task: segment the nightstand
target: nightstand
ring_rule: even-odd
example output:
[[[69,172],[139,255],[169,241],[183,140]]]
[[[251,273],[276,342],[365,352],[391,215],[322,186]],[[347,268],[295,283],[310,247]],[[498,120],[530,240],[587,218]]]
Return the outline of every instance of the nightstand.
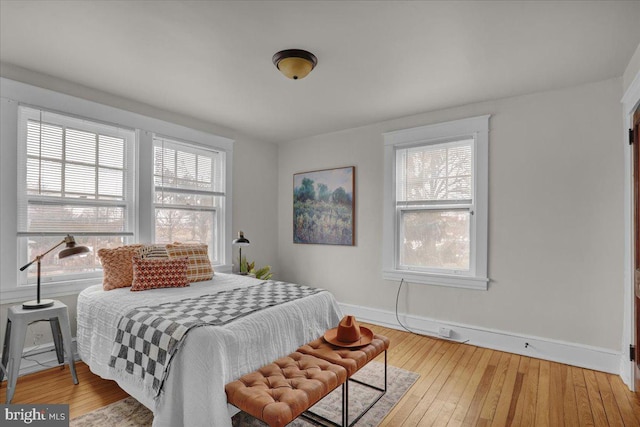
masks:
[[[2,357],[2,365],[6,368],[7,384],[6,404],[10,404],[14,394],[23,352],[25,337],[28,325],[36,321],[46,320],[50,322],[54,343],[59,364],[64,364],[64,351],[66,353],[74,384],[78,384],[73,355],[71,333],[67,306],[59,301],[55,300],[53,306],[39,309],[23,309],[21,305],[16,305],[9,308]],[[4,376],[4,371],[0,376],[1,381]]]

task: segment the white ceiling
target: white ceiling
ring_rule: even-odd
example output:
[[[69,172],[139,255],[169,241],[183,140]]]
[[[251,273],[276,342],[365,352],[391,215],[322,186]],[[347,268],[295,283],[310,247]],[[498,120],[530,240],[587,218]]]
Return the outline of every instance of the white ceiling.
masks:
[[[580,84],[620,76],[640,41],[640,1],[566,2],[466,2],[228,1],[0,1],[0,62],[53,76],[165,110],[211,122],[266,141],[280,142],[458,105]],[[271,63],[272,54],[287,47],[311,50],[319,59],[318,67],[304,80],[287,80]]]

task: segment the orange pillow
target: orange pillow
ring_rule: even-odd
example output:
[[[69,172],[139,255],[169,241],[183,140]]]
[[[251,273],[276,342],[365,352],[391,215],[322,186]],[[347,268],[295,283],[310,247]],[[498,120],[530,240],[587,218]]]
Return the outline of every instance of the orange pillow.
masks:
[[[187,257],[179,258],[147,258],[133,257],[133,282],[131,287],[131,291],[139,291],[158,288],[181,287],[189,286],[187,271],[189,264]]]
[[[110,249],[104,248],[98,250],[98,255],[103,268],[103,289],[106,291],[119,288],[132,286],[133,276],[133,271],[132,260],[133,256],[138,254],[138,252],[143,245],[137,244],[132,245],[127,245]]]
[[[208,246],[205,244],[185,244],[176,243],[172,244],[167,244],[166,248],[169,258],[189,257],[189,266],[187,271],[187,275],[190,282],[194,282],[208,280],[212,279],[214,272],[208,257]]]

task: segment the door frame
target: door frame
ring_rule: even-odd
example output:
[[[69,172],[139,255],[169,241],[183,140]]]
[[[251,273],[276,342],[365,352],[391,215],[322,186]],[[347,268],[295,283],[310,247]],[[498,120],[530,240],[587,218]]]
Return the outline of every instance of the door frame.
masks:
[[[629,349],[631,345],[640,346],[640,343],[636,343],[635,333],[634,282],[634,237],[633,174],[632,164],[633,160],[631,146],[628,141],[628,130],[632,127],[633,113],[640,105],[640,70],[635,77],[621,100],[623,108],[623,137],[625,146],[624,155],[624,171],[625,177],[624,188],[624,214],[625,238],[624,275],[623,339],[623,344],[620,367],[620,376],[631,391],[636,391],[635,383],[636,379],[640,380],[640,371],[636,371],[636,363],[631,361],[629,357]]]

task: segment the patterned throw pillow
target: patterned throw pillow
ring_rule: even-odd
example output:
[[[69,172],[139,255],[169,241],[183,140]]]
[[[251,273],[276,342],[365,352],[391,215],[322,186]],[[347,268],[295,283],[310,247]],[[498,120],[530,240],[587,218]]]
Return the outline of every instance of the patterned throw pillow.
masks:
[[[131,287],[131,291],[141,291],[150,289],[176,287],[184,287],[189,286],[187,271],[189,264],[188,258],[149,258],[145,259],[138,257],[133,257],[133,283]]]
[[[137,244],[133,245],[127,245],[110,249],[104,248],[98,250],[98,254],[103,270],[103,289],[106,291],[118,288],[127,287],[131,286],[133,279],[132,259],[138,252],[142,245]]]
[[[189,257],[189,267],[187,273],[190,282],[194,282],[208,280],[212,279],[214,272],[208,257],[208,248],[206,244],[185,244],[176,243],[172,244],[167,244],[166,249],[170,258],[179,257]]]
[[[168,254],[165,245],[159,244],[152,244],[150,245],[146,245],[139,249],[139,257],[145,259],[150,258],[168,258]]]

